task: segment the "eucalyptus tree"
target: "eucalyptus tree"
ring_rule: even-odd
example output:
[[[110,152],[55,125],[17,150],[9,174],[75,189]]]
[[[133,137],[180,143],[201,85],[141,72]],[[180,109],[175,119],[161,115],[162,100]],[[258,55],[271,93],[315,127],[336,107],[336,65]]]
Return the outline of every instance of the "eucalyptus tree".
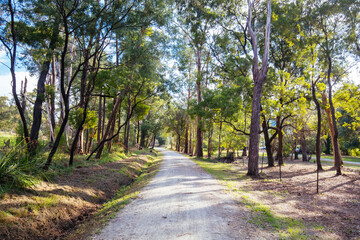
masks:
[[[110,141],[117,136],[118,136],[122,127],[127,126],[124,138],[124,144],[126,152],[129,147],[130,125],[130,121],[138,105],[144,104],[152,98],[157,96],[161,96],[166,90],[166,82],[162,74],[163,69],[160,61],[163,55],[161,44],[166,37],[159,31],[153,31],[150,26],[147,28],[143,27],[136,31],[128,32],[126,38],[122,43],[123,54],[121,58],[120,65],[116,68],[118,72],[112,71],[111,75],[116,78],[121,73],[121,81],[117,83],[117,90],[119,94],[116,101],[116,106],[114,105],[110,118],[111,119],[116,116],[117,110],[121,102],[124,102],[127,110],[125,120],[122,124],[119,124],[116,133],[112,135],[110,134],[110,127],[111,123],[109,122],[104,135],[96,148],[89,157],[97,151],[96,158],[100,158],[105,143]]]
[[[177,43],[176,51],[177,67],[181,74],[180,78],[178,82],[180,86],[177,87],[183,90],[187,96],[186,99],[186,108],[189,112],[190,105],[190,101],[193,97],[195,88],[194,69],[194,61],[195,63],[193,51],[182,38],[176,38],[175,40]],[[188,154],[192,153],[191,140],[191,123],[189,115],[187,113],[186,119],[185,140],[184,153]]]
[[[278,141],[277,153],[276,157],[280,165],[284,165],[283,156],[283,141],[285,132],[284,129],[290,126],[289,119],[295,116],[299,108],[304,107],[298,99],[306,97],[306,92],[302,86],[305,84],[305,79],[302,75],[299,67],[297,64],[297,55],[301,48],[299,41],[300,29],[299,29],[301,18],[301,6],[294,2],[278,1],[272,5],[273,7],[272,36],[270,44],[270,56],[269,61],[271,66],[265,93],[262,102],[263,110],[265,110],[269,116],[274,115],[276,126],[270,127],[276,130],[274,135],[269,138],[266,134],[268,126],[267,122],[264,118],[263,124],[265,140],[269,141],[276,136]],[[269,166],[274,166],[269,142],[265,143],[267,148]]]
[[[197,103],[200,103],[202,99],[202,93],[204,77],[204,68],[206,67],[209,60],[209,51],[206,46],[210,35],[210,31],[214,18],[213,14],[210,10],[215,6],[215,1],[208,0],[194,1],[188,1],[178,0],[177,5],[178,17],[176,27],[178,27],[187,39],[194,53],[196,66],[196,83]],[[196,150],[195,150],[197,157],[203,157],[203,129],[201,116],[197,116],[196,143]]]
[[[69,53],[68,51],[69,43],[73,29],[80,25],[72,25],[74,24],[71,20],[76,11],[79,7],[80,1],[74,1],[71,3],[64,1],[60,2],[56,2],[56,6],[59,12],[61,25],[63,29],[62,39],[63,43],[62,48],[60,52],[60,93],[64,106],[63,118],[58,132],[53,145],[48,156],[45,164],[43,169],[48,169],[59,146],[62,135],[64,132],[68,122],[70,110],[70,93],[72,84],[75,79],[79,73],[82,65],[81,63],[76,67],[74,72],[73,72],[72,76],[69,76],[70,81],[66,84],[65,78],[66,76],[66,63],[67,57]]]
[[[186,125],[186,111],[181,105],[177,104],[171,104],[167,112],[167,119],[166,124],[168,128],[168,131],[171,132],[176,135],[176,146],[175,144],[176,151],[180,152],[182,148],[182,140],[184,136]]]
[[[347,54],[345,36],[342,30],[346,26],[347,22],[345,20],[344,14],[341,10],[344,3],[348,2],[330,2],[316,1],[313,3],[314,8],[312,14],[312,22],[315,32],[320,38],[318,42],[319,46],[319,57],[322,63],[322,68],[326,76],[328,91],[328,101],[329,107],[326,109],[329,114],[330,132],[333,140],[334,160],[337,175],[341,175],[341,167],[342,163],[341,154],[338,141],[338,130],[335,110],[333,100],[333,86],[342,79],[346,71],[347,66],[344,65]]]
[[[97,75],[102,64],[101,61],[104,58],[106,49],[112,32],[116,29],[129,25],[127,22],[128,16],[135,6],[135,2],[129,3],[126,1],[121,2],[117,1],[113,2],[106,2],[102,4],[97,1],[84,1],[80,7],[84,9],[91,9],[91,11],[80,11],[72,20],[75,22],[84,22],[72,32],[77,40],[82,58],[82,70],[80,78],[80,93],[78,107],[82,109],[82,118],[77,127],[71,148],[70,153],[69,165],[72,165],[75,152],[78,145],[79,136],[83,134],[83,126],[86,122],[88,111],[88,106],[91,99],[91,94],[95,88],[95,83]],[[81,140],[80,147],[81,151],[83,151],[83,144]]]
[[[253,16],[254,6],[257,1],[252,1],[248,0],[248,7],[247,26],[248,32],[251,38],[251,43],[253,51],[253,66],[252,71],[254,84],[252,98],[252,110],[250,130],[249,157],[248,171],[247,175],[258,177],[259,175],[258,165],[259,153],[259,143],[260,121],[260,111],[262,91],[263,85],[267,77],[268,65],[269,54],[270,38],[270,28],[272,12],[271,7],[271,0],[267,0],[267,10],[265,30],[264,39],[264,47],[262,55],[262,60],[260,65],[259,58],[259,47],[256,34],[256,30],[254,28]]]
[[[17,84],[16,73],[16,63],[18,51],[18,34],[17,23],[20,18],[19,12],[21,12],[23,8],[19,1],[7,0],[9,1],[2,1],[0,4],[2,15],[1,13],[0,20],[0,40],[5,50],[8,55],[10,61],[10,65],[9,67],[11,75],[12,81],[11,80],[12,88],[12,93],[17,109],[19,113],[22,124],[24,134],[24,138],[29,148],[29,135],[28,124],[25,117],[24,110],[19,100],[18,95],[16,89]]]
[[[258,168],[259,132],[260,132],[260,108],[262,92],[262,89],[267,76],[270,39],[270,28],[272,11],[271,10],[271,0],[266,1],[267,10],[266,17],[266,23],[263,35],[264,40],[261,64],[258,57],[260,53],[259,48],[262,46],[258,43],[259,33],[258,24],[256,24],[255,19],[260,17],[262,6],[261,2],[247,0],[248,10],[246,14],[242,5],[235,1],[222,2],[222,9],[226,9],[225,13],[220,16],[225,16],[226,21],[220,23],[223,29],[229,32],[231,37],[237,40],[237,47],[233,53],[236,59],[241,59],[243,67],[245,62],[250,62],[252,66],[252,76],[253,80],[252,99],[251,120],[250,129],[249,162],[248,169],[248,175],[259,177]],[[238,68],[243,71],[240,72],[244,77],[248,75],[246,66],[245,68]],[[221,58],[218,58],[218,62],[222,62]],[[255,17],[252,16],[256,13]]]

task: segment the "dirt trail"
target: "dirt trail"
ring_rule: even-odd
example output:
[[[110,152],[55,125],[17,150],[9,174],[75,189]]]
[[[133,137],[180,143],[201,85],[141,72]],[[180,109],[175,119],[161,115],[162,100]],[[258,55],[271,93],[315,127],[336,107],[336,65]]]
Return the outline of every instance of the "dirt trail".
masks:
[[[188,158],[175,152],[163,149],[159,149],[164,153],[164,160],[159,172],[148,186],[144,188],[139,197],[118,213],[101,232],[91,238],[93,239],[173,239],[260,239],[272,238],[275,236],[263,235],[259,230],[249,225],[247,221],[248,213],[242,210],[235,202],[231,194],[225,193],[225,187],[203,170],[195,163]]]

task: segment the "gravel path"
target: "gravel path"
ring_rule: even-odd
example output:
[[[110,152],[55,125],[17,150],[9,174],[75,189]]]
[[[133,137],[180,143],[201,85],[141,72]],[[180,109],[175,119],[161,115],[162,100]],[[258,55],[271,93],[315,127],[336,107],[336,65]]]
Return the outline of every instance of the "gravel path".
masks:
[[[92,239],[156,239],[156,240],[167,239],[265,239],[257,234],[258,229],[249,226],[246,219],[247,213],[240,208],[235,202],[232,195],[225,192],[225,187],[203,170],[195,163],[187,157],[175,152],[163,149],[159,149],[164,153],[164,159],[159,171],[149,185],[143,189],[138,198],[133,201],[116,215],[100,233],[92,237]]]

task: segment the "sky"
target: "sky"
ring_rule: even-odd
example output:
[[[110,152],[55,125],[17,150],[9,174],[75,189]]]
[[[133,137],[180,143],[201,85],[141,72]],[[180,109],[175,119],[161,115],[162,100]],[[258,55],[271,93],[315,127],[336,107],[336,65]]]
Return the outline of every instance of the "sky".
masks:
[[[9,66],[9,60],[4,51],[0,51],[0,96],[6,96],[10,98],[12,97],[11,91],[12,93],[11,76],[10,69],[6,66]],[[19,94],[21,86],[21,81],[25,79],[25,75],[26,76],[28,80],[28,84],[27,91],[29,92],[33,90],[36,86],[37,78],[36,76],[30,76],[30,74],[26,71],[25,67],[19,66],[18,65],[16,73],[17,81],[17,89]],[[17,64],[20,64],[19,60]]]

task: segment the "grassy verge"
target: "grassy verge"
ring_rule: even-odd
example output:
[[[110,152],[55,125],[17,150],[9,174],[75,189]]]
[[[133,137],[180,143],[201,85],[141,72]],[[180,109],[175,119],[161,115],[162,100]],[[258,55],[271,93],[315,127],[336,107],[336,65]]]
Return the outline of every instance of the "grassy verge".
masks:
[[[140,169],[137,169],[139,175],[132,184],[126,186],[122,186],[111,199],[102,205],[102,206],[94,215],[89,221],[85,222],[78,227],[74,232],[69,235],[66,239],[86,239],[93,234],[97,234],[106,224],[109,220],[115,217],[119,210],[123,208],[134,199],[137,197],[143,187],[147,185],[152,178],[157,172],[161,162],[161,154],[157,154],[157,157],[151,156],[146,157],[150,160],[145,163],[144,167]],[[122,174],[127,175],[131,175],[132,170],[134,169],[132,165],[129,167],[124,167],[119,170]],[[143,154],[140,150],[139,152],[135,152],[135,154]]]
[[[342,156],[342,159],[343,161],[354,162],[360,163],[360,157],[344,156]],[[325,159],[328,159],[333,160],[333,155],[322,155],[321,157]]]
[[[196,159],[195,162],[216,178],[222,181],[222,184],[226,185],[230,191],[238,197],[240,202],[249,209],[251,213],[251,217],[248,221],[268,231],[275,232],[278,234],[280,239],[309,239],[308,231],[310,231],[318,227],[308,226],[302,221],[297,220],[287,216],[282,216],[270,209],[270,206],[267,206],[257,201],[252,197],[253,191],[250,189],[241,187],[241,183],[252,180],[251,178],[246,176],[246,172],[235,171],[233,165],[224,163],[215,163],[209,160],[202,160]]]
[[[80,239],[87,234],[96,230],[99,226],[99,222],[103,223],[113,216],[115,211],[121,208],[133,198],[137,196],[139,189],[144,186],[155,173],[160,163],[160,157],[156,154],[145,150],[131,153],[126,155],[120,152],[105,155],[99,160],[92,159],[86,162],[85,157],[77,157],[73,167],[67,167],[67,161],[60,153],[45,177],[38,177],[31,188],[16,188],[2,193],[0,205],[0,239],[51,239],[66,238],[70,232],[70,239]]]

